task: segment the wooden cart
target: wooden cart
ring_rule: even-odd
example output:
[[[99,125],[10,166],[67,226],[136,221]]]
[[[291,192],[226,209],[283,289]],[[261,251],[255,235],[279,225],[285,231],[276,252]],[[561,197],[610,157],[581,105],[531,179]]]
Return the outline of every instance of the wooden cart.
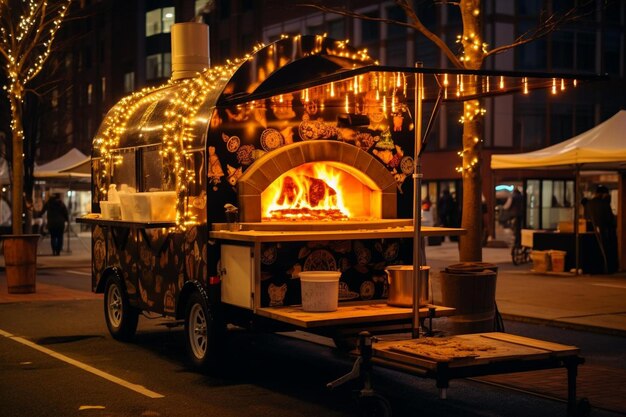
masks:
[[[351,373],[328,384],[329,388],[334,388],[353,378],[361,378],[364,386],[361,392],[361,399],[366,403],[364,407],[377,409],[376,415],[383,416],[390,415],[390,404],[382,397],[374,392],[371,381],[372,364],[396,370],[424,378],[434,379],[440,391],[440,397],[446,399],[448,385],[452,379],[559,368],[566,368],[568,386],[567,415],[576,415],[578,405],[576,401],[576,379],[578,365],[584,363],[584,359],[579,356],[579,348],[520,336],[497,332],[434,338],[426,338],[395,341],[376,341],[367,333],[360,334],[359,355]]]

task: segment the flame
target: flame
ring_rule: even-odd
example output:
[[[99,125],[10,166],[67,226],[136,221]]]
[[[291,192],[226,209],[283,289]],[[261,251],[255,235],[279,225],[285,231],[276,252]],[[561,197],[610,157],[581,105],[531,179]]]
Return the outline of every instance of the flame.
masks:
[[[347,220],[351,215],[344,202],[342,183],[349,174],[328,164],[316,162],[302,165],[283,174],[270,185],[262,194],[263,220]]]

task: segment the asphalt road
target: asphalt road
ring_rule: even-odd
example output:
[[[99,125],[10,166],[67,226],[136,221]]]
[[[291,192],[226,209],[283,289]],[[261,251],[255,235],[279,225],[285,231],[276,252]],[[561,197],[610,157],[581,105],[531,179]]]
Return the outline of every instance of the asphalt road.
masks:
[[[359,387],[354,382],[331,392],[324,385],[351,369],[352,360],[325,346],[280,335],[230,330],[221,370],[211,375],[197,374],[186,367],[182,339],[182,329],[162,326],[163,320],[141,318],[136,341],[126,344],[114,341],[108,334],[104,321],[102,300],[0,304],[0,400],[2,416],[222,416],[355,416],[354,390]],[[566,405],[562,402],[466,380],[452,380],[447,400],[439,400],[435,382],[384,369],[377,369],[373,386],[390,400],[395,416],[421,415],[440,416],[557,416],[566,414]],[[509,332],[580,346],[588,360],[626,368],[626,341],[621,338],[507,322]],[[592,416],[613,416],[618,415],[594,408]]]

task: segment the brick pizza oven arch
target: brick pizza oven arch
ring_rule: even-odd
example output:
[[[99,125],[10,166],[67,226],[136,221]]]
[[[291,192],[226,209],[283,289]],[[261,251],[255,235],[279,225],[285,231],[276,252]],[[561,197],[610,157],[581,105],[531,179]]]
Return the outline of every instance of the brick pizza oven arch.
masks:
[[[339,164],[349,168],[348,172],[354,175],[372,190],[376,197],[377,205],[374,210],[381,219],[397,219],[397,186],[395,178],[381,162],[371,155],[357,147],[343,142],[328,140],[309,140],[286,145],[264,155],[252,164],[238,180],[238,196],[240,221],[245,223],[262,222],[262,212],[261,193],[275,180],[284,173],[305,163],[318,162],[326,162]]]

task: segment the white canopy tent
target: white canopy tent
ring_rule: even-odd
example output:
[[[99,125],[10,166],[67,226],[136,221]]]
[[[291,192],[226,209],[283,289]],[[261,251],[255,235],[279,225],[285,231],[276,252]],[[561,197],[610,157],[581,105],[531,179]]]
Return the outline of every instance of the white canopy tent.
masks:
[[[89,163],[90,157],[84,154],[74,147],[70,151],[58,158],[42,165],[36,165],[34,169],[34,177],[40,179],[67,179],[90,178],[90,172],[81,172],[73,170],[72,168]]]
[[[587,170],[595,169],[604,170],[626,170],[626,110],[621,110],[606,121],[583,133],[560,143],[533,152],[514,154],[493,155],[491,159],[491,169],[560,168],[577,167]]]
[[[626,172],[626,110],[620,110],[615,115],[591,129],[572,138],[557,144],[536,151],[518,154],[510,154],[492,155],[491,162],[491,169],[573,169],[575,174],[575,202],[580,201],[579,188],[581,170],[605,170]],[[578,270],[579,263],[578,236],[578,227],[575,227],[576,243],[576,269]],[[574,220],[579,217],[579,205],[574,203]],[[624,232],[617,238],[620,242],[619,247],[624,246]],[[618,218],[618,229],[624,231],[623,219]],[[622,184],[620,191],[621,196],[620,201],[624,201],[624,184]],[[623,269],[625,256],[621,255],[620,264]],[[623,206],[619,211],[623,211]]]
[[[70,151],[58,158],[41,165],[35,165],[34,170],[34,178],[44,180],[70,180],[89,181],[91,176],[89,168],[91,158],[73,147]],[[0,159],[0,184],[8,184],[10,181],[10,176],[9,167],[5,159]]]

